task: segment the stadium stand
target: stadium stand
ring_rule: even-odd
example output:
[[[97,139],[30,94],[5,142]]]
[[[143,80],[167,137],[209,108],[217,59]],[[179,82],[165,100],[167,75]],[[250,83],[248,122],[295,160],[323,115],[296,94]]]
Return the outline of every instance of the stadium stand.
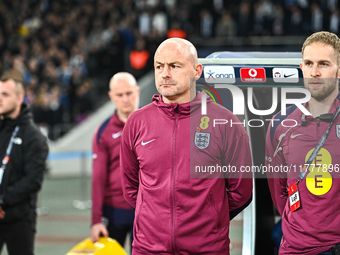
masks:
[[[56,140],[76,125],[84,120],[106,101],[106,83],[113,73],[125,70],[133,70],[136,62],[130,62],[131,53],[136,49],[136,43],[143,41],[151,59],[158,44],[170,34],[174,24],[182,31],[181,35],[192,41],[198,49],[201,58],[218,50],[295,50],[300,46],[304,36],[318,30],[327,30],[339,33],[339,9],[337,0],[319,1],[295,0],[228,1],[224,0],[190,0],[186,1],[166,0],[161,1],[149,0],[88,0],[84,1],[74,0],[51,1],[47,0],[5,0],[0,2],[0,73],[13,69],[21,73],[25,81],[27,95],[26,99],[34,108],[35,120],[52,140]],[[153,66],[147,63],[142,72],[148,72]],[[138,77],[143,76],[138,71]]]

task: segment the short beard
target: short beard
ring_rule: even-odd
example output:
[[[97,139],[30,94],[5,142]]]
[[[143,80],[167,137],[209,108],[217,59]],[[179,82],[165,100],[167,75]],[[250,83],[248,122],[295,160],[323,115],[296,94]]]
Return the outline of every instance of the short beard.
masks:
[[[336,89],[338,85],[338,70],[336,73],[336,78],[327,78],[323,80],[326,81],[326,82],[322,88],[321,90],[317,90],[315,91],[308,86],[308,90],[310,91],[311,95],[311,97],[320,102],[323,101],[333,93]]]
[[[4,117],[2,118],[8,118],[8,116],[10,116],[15,110],[15,108],[11,109],[8,111],[1,114],[0,115]]]
[[[309,90],[311,93],[311,97],[318,101],[322,101],[326,99],[327,97],[331,95],[336,88],[336,82],[332,83],[332,86],[327,86],[323,87],[321,91],[317,91]]]

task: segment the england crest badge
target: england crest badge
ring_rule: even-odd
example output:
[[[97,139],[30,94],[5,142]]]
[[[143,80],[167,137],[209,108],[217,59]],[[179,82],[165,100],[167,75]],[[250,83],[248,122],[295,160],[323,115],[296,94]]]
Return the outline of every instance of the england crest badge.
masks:
[[[338,137],[339,140],[340,138],[340,124],[336,124],[335,128],[337,137]]]
[[[194,141],[195,146],[200,149],[205,149],[209,146],[210,142],[210,135],[212,134],[205,132],[195,132],[195,136]]]

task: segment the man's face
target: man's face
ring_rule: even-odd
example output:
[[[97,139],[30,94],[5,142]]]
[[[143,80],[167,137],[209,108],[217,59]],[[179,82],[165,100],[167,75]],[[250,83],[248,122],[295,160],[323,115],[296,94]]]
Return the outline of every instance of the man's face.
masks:
[[[194,81],[198,73],[197,69],[197,65],[195,65],[193,56],[190,52],[188,47],[184,44],[171,42],[164,45],[157,50],[154,58],[155,78],[156,87],[158,91],[161,95],[167,99],[171,100],[184,99],[189,99],[184,101],[190,101],[190,92],[191,85],[195,85]]]
[[[303,62],[299,65],[303,72],[305,88],[311,92],[311,97],[318,101],[322,101],[326,99],[331,95],[338,95],[338,90],[339,68],[334,50],[332,46],[319,43],[313,43],[310,45],[306,46],[303,56]]]
[[[138,108],[139,91],[139,87],[128,82],[128,80],[120,79],[119,82],[114,83],[116,84],[111,84],[110,88],[111,88],[109,95],[111,99],[116,106],[117,107],[117,111],[123,114],[129,114],[131,113]]]
[[[7,117],[15,118],[17,113],[21,106],[22,101],[22,97],[21,96],[20,97],[16,88],[16,85],[14,81],[10,79],[4,82],[0,82],[0,115]]]

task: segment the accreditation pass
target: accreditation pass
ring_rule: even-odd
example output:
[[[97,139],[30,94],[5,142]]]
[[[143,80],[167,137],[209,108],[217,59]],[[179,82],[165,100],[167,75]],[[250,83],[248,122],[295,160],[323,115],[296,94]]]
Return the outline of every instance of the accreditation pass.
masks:
[[[299,208],[300,208],[300,199],[298,187],[296,182],[289,186],[288,188],[288,192],[289,196],[290,206],[291,212],[293,212]]]

